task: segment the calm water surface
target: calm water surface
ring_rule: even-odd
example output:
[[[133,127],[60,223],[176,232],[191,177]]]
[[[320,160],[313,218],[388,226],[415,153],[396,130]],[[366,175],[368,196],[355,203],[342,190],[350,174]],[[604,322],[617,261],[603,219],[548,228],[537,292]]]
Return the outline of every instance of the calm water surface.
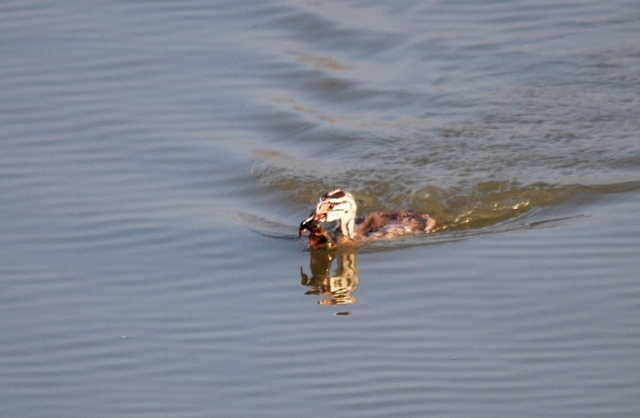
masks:
[[[258,5],[246,1],[194,2],[2,2],[0,15],[0,417],[281,417],[285,416],[404,417],[637,417],[640,412],[640,47],[640,6],[635,1],[456,1],[276,1]],[[355,194],[361,213],[405,207],[430,213],[438,219],[437,233],[332,252],[310,251],[296,231],[320,195],[339,186]]]

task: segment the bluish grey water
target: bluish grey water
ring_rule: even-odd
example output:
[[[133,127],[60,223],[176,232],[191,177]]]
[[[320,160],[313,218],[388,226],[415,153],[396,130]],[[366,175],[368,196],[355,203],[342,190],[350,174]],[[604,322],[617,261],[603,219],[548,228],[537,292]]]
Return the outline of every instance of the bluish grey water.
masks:
[[[636,417],[640,411],[640,257],[640,105],[640,6],[634,2],[474,2],[278,1],[257,5],[250,2],[8,2],[0,8],[0,416],[43,417],[109,416],[156,417],[339,416]],[[355,194],[361,212],[406,207],[431,213],[439,221],[437,233],[332,252],[310,251],[296,230],[319,196],[339,186]]]

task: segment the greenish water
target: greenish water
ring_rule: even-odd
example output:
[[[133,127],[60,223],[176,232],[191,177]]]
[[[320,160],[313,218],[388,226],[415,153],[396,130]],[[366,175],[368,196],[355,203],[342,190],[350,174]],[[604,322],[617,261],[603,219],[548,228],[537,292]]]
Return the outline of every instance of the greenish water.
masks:
[[[640,407],[640,280],[640,220],[640,105],[640,9],[634,2],[375,2],[280,2],[257,5],[247,2],[26,3],[9,1],[0,5],[0,139],[0,415],[25,417],[146,416],[152,417],[343,416],[637,417]],[[339,187],[354,193],[360,213],[407,208],[429,213],[438,219],[438,232],[335,251],[310,251],[296,231],[322,194]]]

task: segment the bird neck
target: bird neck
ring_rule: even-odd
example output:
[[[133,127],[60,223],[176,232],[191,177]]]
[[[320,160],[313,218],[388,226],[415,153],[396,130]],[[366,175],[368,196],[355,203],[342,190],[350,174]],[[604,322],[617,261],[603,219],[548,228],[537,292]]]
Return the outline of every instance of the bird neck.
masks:
[[[344,236],[350,239],[355,239],[355,230],[354,232],[355,227],[356,211],[354,206],[353,211],[346,212],[340,220],[340,230],[343,235]]]

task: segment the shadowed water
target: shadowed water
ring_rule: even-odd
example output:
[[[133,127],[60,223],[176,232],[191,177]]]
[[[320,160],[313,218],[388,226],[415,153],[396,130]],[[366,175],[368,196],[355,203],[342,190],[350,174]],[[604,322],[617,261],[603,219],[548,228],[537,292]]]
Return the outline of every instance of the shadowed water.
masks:
[[[593,2],[281,1],[257,5],[250,2],[7,2],[0,4],[0,399],[2,416],[41,417],[129,416],[148,417],[346,416],[635,417],[639,414],[640,366],[640,223],[637,216],[640,203],[640,7],[631,1]],[[360,213],[407,208],[428,213],[438,220],[436,233],[328,251],[311,251],[296,233],[322,194],[339,187],[354,193]]]

